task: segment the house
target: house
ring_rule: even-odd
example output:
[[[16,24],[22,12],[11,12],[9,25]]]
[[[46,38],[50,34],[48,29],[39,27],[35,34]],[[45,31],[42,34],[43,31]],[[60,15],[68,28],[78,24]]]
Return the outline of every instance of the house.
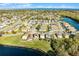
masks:
[[[21,30],[22,32],[26,32],[28,29],[26,27],[22,27]]]
[[[69,34],[65,34],[65,38],[69,38]]]
[[[63,32],[62,34],[63,38],[67,38],[65,39],[69,38],[69,36],[70,34],[66,32]]]
[[[44,32],[46,32],[48,28],[46,24],[43,24],[39,30],[39,31]]]
[[[48,32],[47,34],[46,32],[46,38],[50,39],[51,37],[52,39],[52,35],[54,35]]]
[[[23,35],[22,38],[22,40],[27,40],[28,35]]]
[[[54,33],[53,38],[53,39],[57,39],[57,37]]]
[[[45,39],[45,34],[43,33],[41,33],[40,38]]]
[[[73,27],[72,26],[68,27],[69,31],[75,32],[77,30]]]
[[[24,35],[23,33],[22,40],[26,40],[29,41],[33,39],[33,35],[29,33],[25,33]]]
[[[40,38],[40,34],[36,33],[35,34],[31,34],[33,35],[33,39],[39,39]]]
[[[59,32],[57,33],[56,34],[57,38],[63,38],[62,35],[63,34]]]
[[[33,40],[33,35],[32,34],[28,34],[27,39],[27,41],[29,41]]]
[[[4,26],[5,25],[0,24],[0,28],[1,30]]]

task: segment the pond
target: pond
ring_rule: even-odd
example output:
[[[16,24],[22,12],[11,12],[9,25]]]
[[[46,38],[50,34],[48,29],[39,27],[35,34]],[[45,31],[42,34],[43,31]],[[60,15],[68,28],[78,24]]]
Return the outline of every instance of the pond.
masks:
[[[72,19],[67,17],[64,17],[63,20],[64,21],[68,23],[76,29],[79,30],[79,23]]]
[[[45,54],[45,52],[38,49],[26,48],[22,47],[10,46],[4,45],[0,45],[0,56],[44,56]]]

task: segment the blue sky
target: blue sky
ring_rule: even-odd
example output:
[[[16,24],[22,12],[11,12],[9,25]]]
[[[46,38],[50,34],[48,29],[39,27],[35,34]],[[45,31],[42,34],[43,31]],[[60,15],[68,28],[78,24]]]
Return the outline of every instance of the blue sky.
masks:
[[[0,9],[17,9],[30,8],[70,8],[79,9],[79,3],[0,3]]]

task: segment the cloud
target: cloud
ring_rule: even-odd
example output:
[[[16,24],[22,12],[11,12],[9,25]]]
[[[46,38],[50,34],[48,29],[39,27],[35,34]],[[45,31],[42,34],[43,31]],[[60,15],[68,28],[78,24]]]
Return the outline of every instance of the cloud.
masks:
[[[32,4],[26,3],[28,4],[16,4],[11,6],[11,8],[27,8],[31,7]]]
[[[33,8],[77,8],[79,7],[71,6],[62,5],[58,6],[51,6],[53,5],[48,6],[44,6],[40,5],[41,6],[37,6]]]
[[[0,3],[0,9],[10,9],[15,8],[13,9],[22,8],[27,8],[31,7],[32,4],[28,3]]]
[[[0,6],[4,6],[9,5],[9,3],[0,3]]]
[[[16,6],[19,7],[31,7],[33,5],[29,3],[25,4],[16,4],[15,8]]]
[[[77,8],[73,6],[71,6],[62,5],[60,6],[56,6],[53,8]]]
[[[16,9],[29,8],[79,8],[77,5],[77,7],[75,6],[68,5],[64,4],[58,5],[53,5],[55,4],[50,5],[38,4],[26,3],[0,3],[0,9]]]

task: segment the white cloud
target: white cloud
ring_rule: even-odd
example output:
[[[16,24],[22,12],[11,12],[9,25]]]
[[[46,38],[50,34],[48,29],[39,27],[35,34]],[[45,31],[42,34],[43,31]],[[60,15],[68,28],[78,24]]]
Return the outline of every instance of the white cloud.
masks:
[[[8,9],[15,8],[13,9],[17,8],[21,8],[19,9],[23,8],[27,8],[31,7],[32,4],[28,3],[24,4],[26,3],[0,3],[0,9]]]
[[[77,8],[79,7],[71,6],[62,5],[60,6],[44,6],[40,5],[42,6],[36,6],[33,8]]]
[[[31,7],[32,4],[26,3],[28,4],[16,4],[14,7],[14,5],[10,7],[13,8],[27,8]]]
[[[33,5],[29,3],[26,3],[28,4],[23,4],[18,6],[27,7],[31,7]]]
[[[73,6],[72,6],[60,5],[62,6],[57,6],[57,8],[77,8]]]
[[[9,3],[0,3],[0,6],[4,6],[9,5]]]

